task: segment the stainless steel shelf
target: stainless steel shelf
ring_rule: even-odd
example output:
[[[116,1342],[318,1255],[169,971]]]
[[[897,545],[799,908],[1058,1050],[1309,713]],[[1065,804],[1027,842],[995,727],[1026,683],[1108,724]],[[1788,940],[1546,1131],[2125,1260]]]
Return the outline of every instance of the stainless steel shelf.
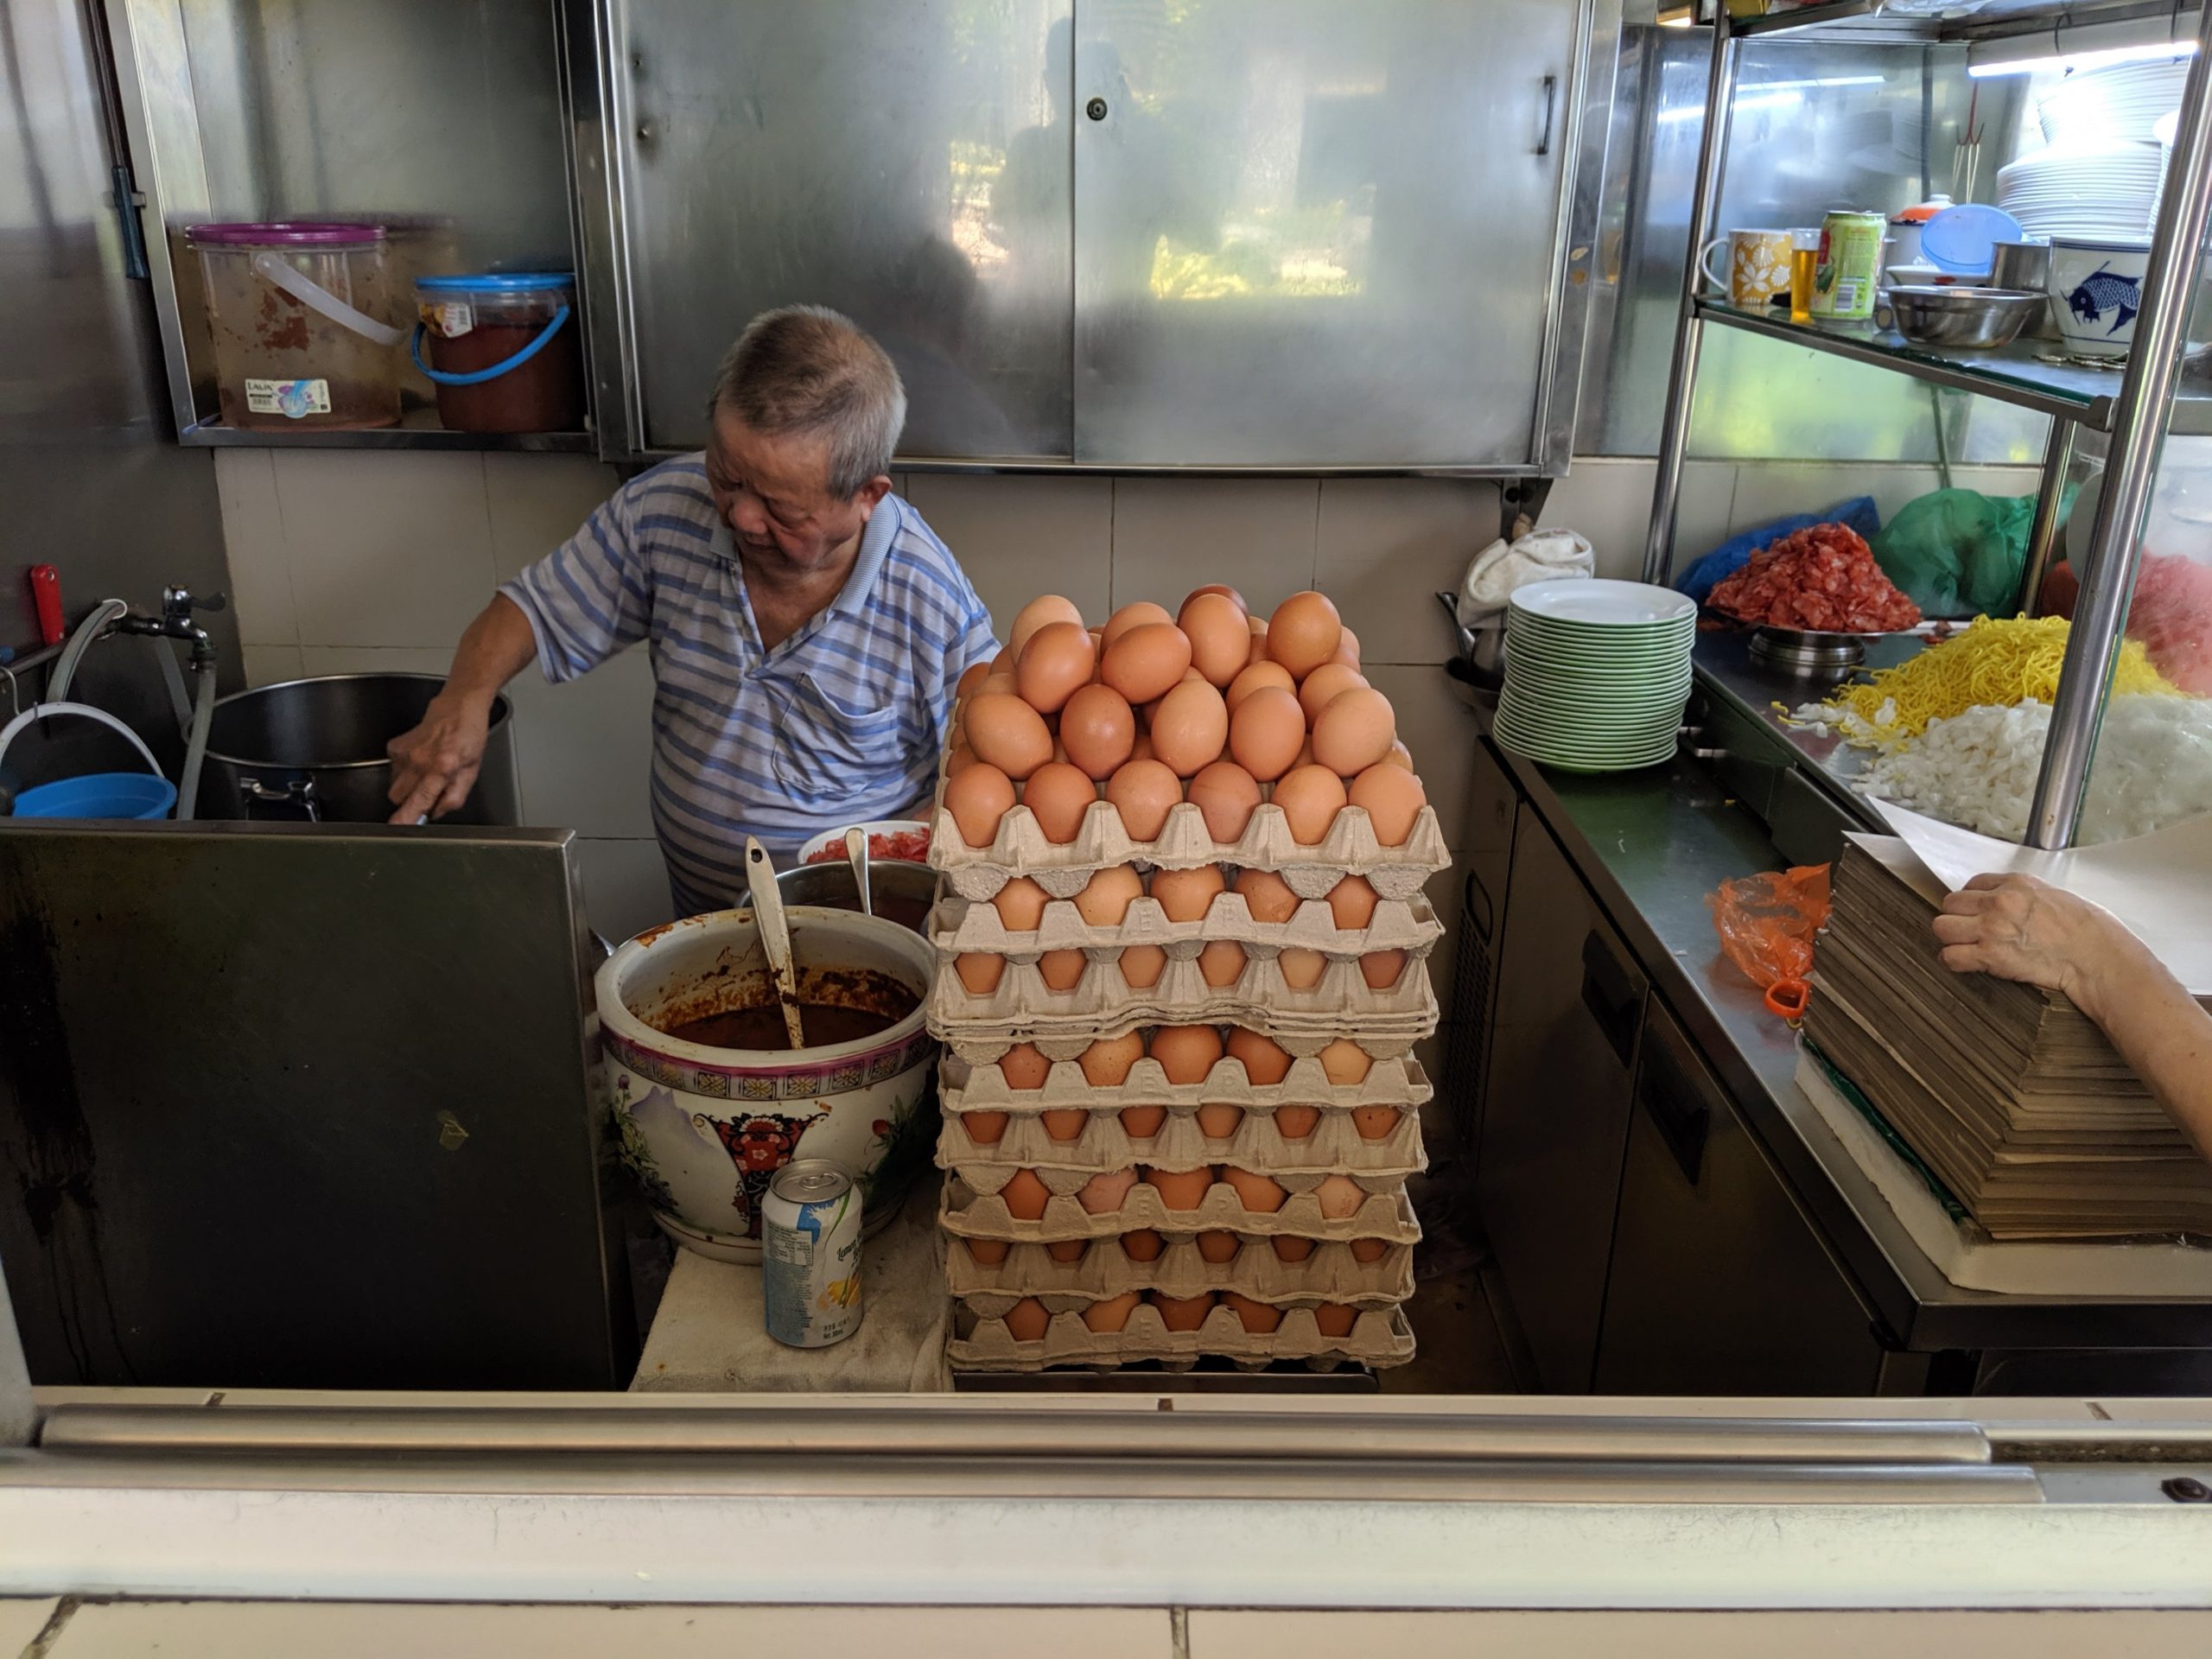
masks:
[[[359,429],[284,430],[235,429],[218,422],[202,421],[182,430],[178,442],[186,447],[521,452],[597,454],[599,443],[594,434],[586,431],[512,434],[490,434],[453,431],[435,425],[403,423],[396,427]]]
[[[1879,0],[1833,0],[1755,17],[1731,19],[1728,31],[1736,37],[1817,31],[1831,38],[1847,37],[1862,41],[1972,41],[2148,18],[2171,19],[2177,11],[2172,0],[1986,0],[1970,11],[1963,4],[1951,16],[1886,11]]]
[[[1992,350],[1965,351],[1916,346],[1892,331],[1878,330],[1871,324],[1803,325],[1702,299],[1696,308],[1704,320],[2069,420],[2101,431],[2111,429],[2123,371],[2075,367],[2044,361],[2041,353],[2056,349],[2056,343],[2024,340]],[[2183,382],[2174,400],[2170,432],[2193,436],[2212,433],[2212,386],[2192,379]]]

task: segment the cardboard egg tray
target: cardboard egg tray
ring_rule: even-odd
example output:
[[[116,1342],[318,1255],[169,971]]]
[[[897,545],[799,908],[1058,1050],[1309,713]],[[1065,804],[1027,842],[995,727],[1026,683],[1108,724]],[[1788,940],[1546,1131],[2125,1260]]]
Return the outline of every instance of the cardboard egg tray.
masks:
[[[1355,1084],[1331,1083],[1318,1059],[1310,1055],[1294,1060],[1285,1077],[1274,1084],[1255,1085],[1238,1060],[1226,1056],[1216,1062],[1204,1079],[1193,1084],[1170,1084],[1160,1062],[1148,1055],[1137,1058],[1122,1084],[1109,1086],[1093,1085],[1080,1070],[1079,1056],[1091,1039],[1084,1039],[1068,1053],[1055,1057],[1049,1047],[1039,1046],[1054,1062],[1041,1089],[1013,1090],[995,1060],[972,1061],[953,1055],[940,1062],[938,1082],[942,1103],[948,1113],[987,1109],[1028,1116],[1042,1110],[1075,1107],[1114,1113],[1124,1107],[1155,1104],[1193,1111],[1201,1103],[1220,1102],[1266,1111],[1283,1104],[1307,1104],[1341,1109],[1383,1104],[1416,1108],[1433,1098],[1433,1090],[1422,1068],[1408,1053],[1374,1060],[1366,1077]],[[1052,1046],[1065,1046],[1074,1039],[1062,1039]]]
[[[1118,809],[1103,799],[1090,805],[1072,842],[1049,842],[1027,809],[1019,804],[1004,816],[990,848],[970,849],[943,804],[944,775],[940,766],[930,859],[958,896],[972,900],[989,899],[1010,878],[1027,874],[1055,898],[1071,898],[1101,868],[1129,862],[1177,870],[1217,863],[1279,872],[1300,898],[1320,899],[1346,874],[1360,874],[1384,899],[1409,899],[1451,862],[1433,808],[1424,806],[1403,846],[1382,848],[1363,808],[1340,808],[1326,836],[1318,843],[1301,845],[1293,838],[1281,809],[1265,801],[1255,810],[1243,834],[1231,843],[1211,839],[1198,806],[1185,801],[1172,807],[1158,838],[1140,842],[1126,832]]]
[[[1324,1079],[1313,1084],[1322,1094],[1286,1094],[1304,1075],[1319,1078],[1319,1065],[1302,1075],[1299,1062],[1310,1060],[1333,1040],[1347,1038],[1369,1055],[1377,1071],[1398,1064],[1417,1072],[1409,1052],[1427,1031],[1393,1027],[1377,1030],[1343,1025],[1318,1029],[1305,1019],[1294,1028],[1280,1028],[1264,1014],[1248,1014],[1229,1019],[1148,1017],[1132,1007],[1084,1027],[1025,1032],[1019,1035],[995,1026],[973,1030],[943,1027],[931,1017],[929,1029],[977,1077],[1017,1043],[1030,1042],[1052,1062],[1075,1061],[1093,1042],[1158,1026],[1203,1023],[1241,1026],[1268,1037],[1294,1058],[1291,1073],[1273,1092],[1279,1101],[1318,1103],[1335,1097]],[[1162,1103],[1166,1098],[1159,1090],[1170,1089],[1154,1060],[1140,1059],[1119,1093],[1118,1104]],[[1016,1105],[1034,1103],[1057,1085],[1049,1080],[1045,1090],[1008,1098]],[[1182,1087],[1210,1090],[1222,1071],[1218,1064],[1205,1084]],[[1208,1092],[1203,1099],[1241,1099],[1240,1096]],[[1149,1091],[1141,1095],[1128,1092],[1141,1086]]]
[[[1008,1044],[1053,1035],[1083,1035],[1087,1041],[1138,1025],[1238,1024],[1256,1029],[1288,1046],[1281,1033],[1302,1033],[1319,1037],[1313,1052],[1338,1036],[1401,1037],[1409,1044],[1434,1030],[1440,1015],[1426,962],[1409,959],[1395,984],[1378,991],[1367,986],[1356,959],[1332,959],[1314,985],[1300,990],[1287,984],[1275,959],[1252,957],[1231,983],[1209,986],[1195,958],[1166,963],[1153,987],[1132,990],[1112,962],[1090,961],[1074,988],[1061,993],[1047,988],[1036,963],[1008,963],[995,989],[982,996],[969,991],[956,972],[938,972],[930,992],[927,1018],[931,1033],[944,1038]]]
[[[1345,1243],[1319,1244],[1304,1262],[1285,1263],[1256,1238],[1229,1263],[1207,1262],[1191,1238],[1171,1240],[1158,1259],[1146,1263],[1132,1261],[1114,1241],[1098,1241],[1079,1262],[1058,1262],[1039,1245],[1015,1245],[1005,1261],[987,1266],[976,1261],[962,1243],[953,1242],[947,1251],[947,1280],[951,1294],[979,1315],[996,1319],[1023,1296],[1036,1296],[1052,1313],[1076,1310],[1131,1290],[1154,1291],[1180,1299],[1208,1291],[1230,1291],[1274,1305],[1325,1302],[1384,1306],[1406,1300],[1414,1292],[1413,1247],[1395,1244],[1375,1262],[1360,1263]]]
[[[1274,1122],[1273,1110],[1250,1109],[1227,1138],[1209,1139],[1199,1128],[1195,1108],[1172,1110],[1157,1135],[1142,1138],[1132,1136],[1113,1113],[1093,1113],[1076,1139],[1054,1141],[1037,1115],[1008,1119],[997,1142],[975,1141],[960,1113],[945,1116],[935,1156],[939,1168],[980,1171],[991,1166],[1033,1168],[1052,1186],[1051,1174],[1089,1175],[1142,1164],[1177,1172],[1223,1163],[1276,1177],[1321,1178],[1332,1173],[1403,1178],[1427,1170],[1417,1108],[1406,1107],[1387,1135],[1370,1140],[1359,1136],[1349,1110],[1328,1109],[1311,1132],[1300,1140],[1286,1140]],[[970,1185],[995,1191],[1003,1181],[971,1179]]]
[[[1351,1176],[1369,1196],[1351,1216],[1325,1218],[1311,1189],[1322,1178],[1268,1171],[1285,1188],[1303,1180],[1304,1190],[1292,1192],[1280,1209],[1268,1214],[1248,1211],[1226,1182],[1214,1182],[1195,1210],[1170,1211],[1154,1187],[1140,1182],[1115,1211],[1094,1214],[1085,1211],[1072,1192],[1089,1178],[1072,1172],[1035,1171],[1052,1193],[1039,1220],[1015,1220],[998,1192],[1015,1172],[1009,1166],[986,1166],[975,1173],[996,1183],[987,1191],[967,1181],[966,1172],[956,1171],[943,1185],[939,1211],[940,1230],[957,1237],[1002,1238],[1018,1244],[1103,1237],[1147,1228],[1174,1237],[1217,1230],[1265,1237],[1286,1235],[1329,1242],[1380,1237],[1393,1244],[1417,1243],[1421,1234],[1402,1179]]]
[[[1303,1362],[1318,1370],[1348,1362],[1381,1368],[1404,1363],[1413,1357],[1414,1338],[1400,1310],[1363,1311],[1348,1336],[1335,1339],[1322,1335],[1310,1310],[1293,1309],[1273,1333],[1246,1332],[1232,1309],[1217,1306],[1197,1332],[1169,1332],[1156,1309],[1147,1303],[1135,1309],[1122,1332],[1092,1333],[1072,1312],[1054,1315],[1042,1339],[1016,1342],[1000,1319],[985,1319],[956,1307],[953,1338],[947,1344],[947,1359],[957,1370],[1034,1371],[1061,1365],[1111,1368],[1154,1359],[1182,1369],[1203,1357],[1220,1355],[1255,1370],[1286,1359]]]
[[[971,953],[995,955],[1027,963],[1046,951],[1082,949],[1096,961],[1110,961],[1124,948],[1160,946],[1172,962],[1195,958],[1205,944],[1222,940],[1240,944],[1255,960],[1272,960],[1282,949],[1310,949],[1332,959],[1352,959],[1382,950],[1405,950],[1412,960],[1425,960],[1443,933],[1443,925],[1424,897],[1381,901],[1366,929],[1339,930],[1325,901],[1307,899],[1287,923],[1261,923],[1253,918],[1245,895],[1230,891],[1215,897],[1203,918],[1170,923],[1158,900],[1147,895],[1132,901],[1122,925],[1098,927],[1085,922],[1071,900],[1057,899],[1046,904],[1039,928],[1020,931],[1008,931],[991,902],[965,899],[946,891],[941,877],[939,897],[929,921],[929,938],[941,961]]]

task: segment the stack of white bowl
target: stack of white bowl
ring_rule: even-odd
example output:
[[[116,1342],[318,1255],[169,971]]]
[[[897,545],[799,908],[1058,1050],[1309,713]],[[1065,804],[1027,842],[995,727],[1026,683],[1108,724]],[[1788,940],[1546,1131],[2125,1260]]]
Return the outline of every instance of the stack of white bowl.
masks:
[[[1671,588],[1603,579],[1542,582],[1518,589],[1509,601],[1505,633],[1505,673],[1493,733],[1502,747],[1542,763],[1577,772],[1607,772],[1649,766],[1672,759],[1690,688],[1697,606]]]

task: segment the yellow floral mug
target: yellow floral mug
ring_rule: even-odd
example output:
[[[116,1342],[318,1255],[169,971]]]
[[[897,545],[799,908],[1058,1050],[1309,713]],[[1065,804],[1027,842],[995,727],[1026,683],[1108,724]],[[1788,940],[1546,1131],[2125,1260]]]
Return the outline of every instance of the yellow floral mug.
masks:
[[[1791,256],[1791,239],[1788,230],[1738,229],[1711,239],[1700,251],[1700,268],[1710,281],[1726,290],[1729,303],[1741,308],[1763,308],[1775,294],[1788,292]],[[1711,256],[1725,248],[1728,256],[1726,277],[1711,268]]]

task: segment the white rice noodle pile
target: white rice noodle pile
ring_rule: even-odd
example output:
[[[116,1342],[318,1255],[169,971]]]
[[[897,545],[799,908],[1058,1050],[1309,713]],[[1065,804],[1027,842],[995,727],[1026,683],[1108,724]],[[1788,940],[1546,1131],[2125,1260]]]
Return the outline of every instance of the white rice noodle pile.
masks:
[[[2023,841],[2046,740],[2051,709],[2031,698],[2014,707],[1980,705],[1930,723],[1923,735],[1868,765],[1856,780],[1864,792],[1999,839]],[[2212,701],[2191,697],[2122,695],[2111,700],[2099,740],[2078,840],[2084,843],[2125,839],[2212,811]]]

